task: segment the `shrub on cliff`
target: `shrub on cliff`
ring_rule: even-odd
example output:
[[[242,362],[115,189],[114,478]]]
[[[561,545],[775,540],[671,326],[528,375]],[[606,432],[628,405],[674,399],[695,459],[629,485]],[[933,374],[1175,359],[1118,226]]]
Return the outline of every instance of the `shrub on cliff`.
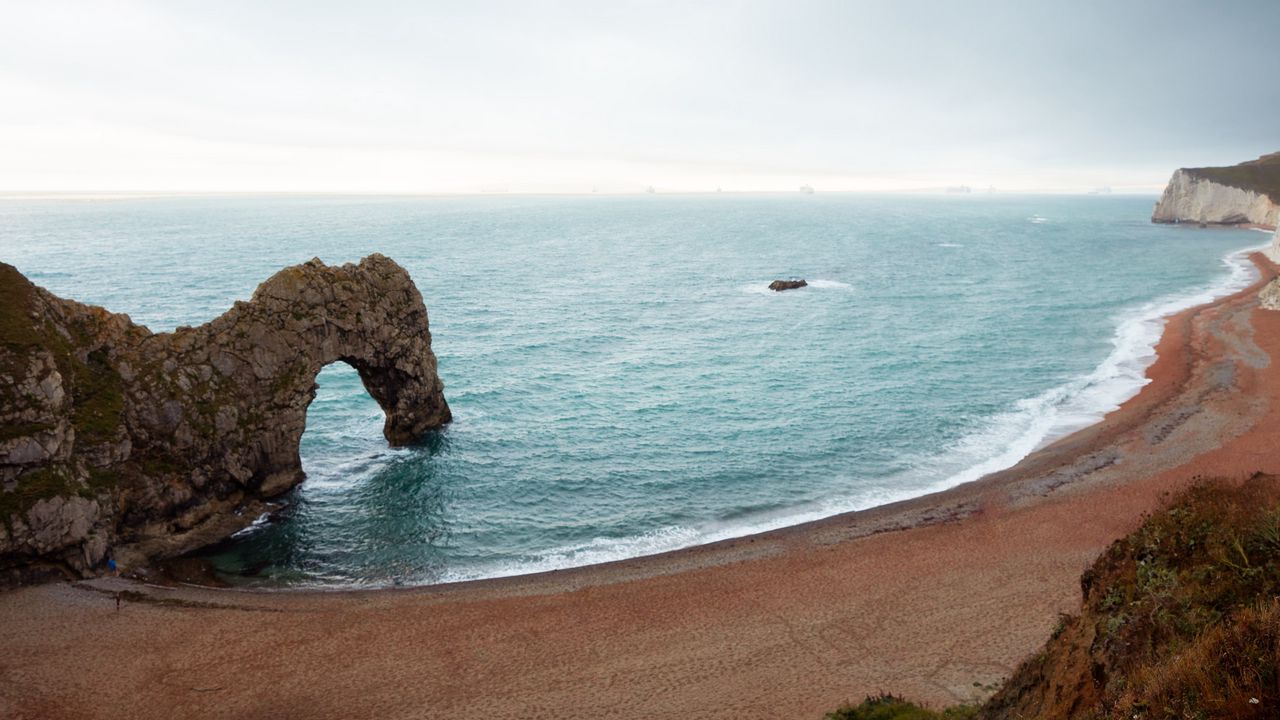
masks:
[[[968,720],[976,717],[977,706],[956,706],[937,712],[923,708],[915,704],[889,694],[881,694],[869,697],[856,706],[849,705],[827,715],[825,720]]]
[[[1079,718],[1094,717],[1153,718],[1276,717],[1280,712],[1280,613],[1275,600],[1280,593],[1280,478],[1258,475],[1242,483],[1204,483],[1194,486],[1160,512],[1148,518],[1138,530],[1113,544],[1082,577],[1083,605],[1080,617],[1068,619],[1040,654],[1023,664],[983,709],[984,718]]]
[[[997,693],[977,710],[960,708],[936,714],[890,696],[881,696],[828,715],[829,720],[971,717],[998,719],[1047,719],[1280,718],[1280,477],[1257,475],[1243,482],[1205,482],[1195,485],[1143,522],[1139,529],[1114,543],[1082,577],[1083,606],[1080,615],[1065,618],[1041,651],[1018,667]]]

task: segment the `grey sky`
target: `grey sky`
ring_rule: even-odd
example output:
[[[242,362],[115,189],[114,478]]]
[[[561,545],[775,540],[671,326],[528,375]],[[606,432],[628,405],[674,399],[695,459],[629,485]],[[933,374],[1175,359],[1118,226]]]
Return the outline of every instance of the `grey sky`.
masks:
[[[70,3],[4,0],[0,10],[0,190],[415,191],[636,191],[650,184],[665,190],[790,190],[806,182],[823,189],[905,189],[963,183],[1007,189],[1157,189],[1178,165],[1228,164],[1280,149],[1280,44],[1270,38],[1280,23],[1280,2],[1005,2],[485,3],[213,3]]]

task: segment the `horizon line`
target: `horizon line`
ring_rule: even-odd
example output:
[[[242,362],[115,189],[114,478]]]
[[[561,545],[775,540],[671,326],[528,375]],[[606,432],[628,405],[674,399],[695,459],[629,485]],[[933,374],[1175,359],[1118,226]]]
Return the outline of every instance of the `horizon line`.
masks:
[[[995,190],[972,188],[967,192],[955,192],[946,187],[874,190],[822,190],[815,188],[808,192],[799,189],[779,190],[686,190],[590,191],[535,191],[513,190],[487,191],[439,191],[387,190],[369,191],[347,190],[66,190],[0,190],[0,200],[75,199],[150,197],[276,196],[281,197],[325,196],[344,197],[418,197],[589,196],[625,197],[659,195],[937,195],[953,197],[982,197],[996,195],[1070,195],[1104,197],[1111,196],[1156,196],[1162,192],[1158,189],[1097,191],[1058,188]]]

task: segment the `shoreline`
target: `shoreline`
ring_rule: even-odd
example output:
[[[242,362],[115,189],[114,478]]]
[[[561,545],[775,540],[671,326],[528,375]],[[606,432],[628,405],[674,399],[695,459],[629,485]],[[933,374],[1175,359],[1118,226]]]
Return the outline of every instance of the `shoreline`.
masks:
[[[225,590],[253,593],[365,593],[431,591],[452,592],[492,585],[508,590],[526,583],[542,586],[541,580],[569,580],[568,575],[584,575],[576,581],[590,587],[603,578],[590,577],[606,570],[612,570],[604,583],[624,582],[687,569],[686,555],[708,555],[700,561],[732,563],[760,555],[741,546],[767,540],[782,540],[792,535],[804,535],[833,526],[843,529],[841,541],[963,519],[976,511],[964,489],[981,490],[984,484],[1012,484],[1020,479],[1023,464],[1039,466],[1063,461],[1080,450],[1077,436],[1092,432],[1101,435],[1111,430],[1109,423],[1148,393],[1154,379],[1096,421],[1045,442],[1006,468],[982,474],[978,478],[882,504],[773,528],[654,553],[597,563],[518,574],[476,578],[421,585],[362,587],[229,587]],[[1205,310],[1243,295],[1255,295],[1272,278],[1280,276],[1280,266],[1262,258],[1260,248],[1244,248],[1225,257],[1242,255],[1257,273],[1252,283],[1161,317],[1166,323],[1154,347],[1155,357],[1143,370],[1148,379],[1159,359],[1170,325],[1199,310]],[[652,562],[663,567],[645,567]],[[972,467],[956,474],[967,474]],[[1061,442],[1064,447],[1053,452]]]
[[[202,553],[159,561],[133,578],[163,584],[186,584],[251,592],[354,592],[433,588],[493,580],[536,577],[545,574],[638,561],[757,536],[929,497],[962,485],[978,482],[993,474],[1011,469],[1052,444],[1102,422],[1119,407],[1104,411],[1092,406],[1083,408],[1092,418],[1085,424],[1063,423],[1060,419],[1047,425],[1030,449],[1011,462],[1003,460],[1017,444],[1034,432],[1034,428],[1024,429],[990,455],[954,469],[943,478],[886,502],[852,509],[807,511],[800,507],[776,511],[771,520],[761,520],[718,532],[710,532],[694,527],[698,539],[655,552],[551,568],[469,576],[424,583],[408,582],[401,584],[331,584],[302,582],[290,584],[239,584],[218,573]],[[1215,283],[1191,289],[1180,295],[1161,296],[1128,309],[1118,320],[1112,334],[1113,350],[1089,372],[1069,379],[1019,402],[1035,401],[1079,384],[1074,392],[1067,392],[1054,409],[1072,405],[1082,391],[1100,382],[1133,381],[1120,367],[1136,358],[1140,363],[1135,384],[1118,392],[1120,406],[1144,391],[1146,372],[1155,361],[1166,323],[1181,312],[1231,296],[1257,281],[1258,267],[1249,258],[1266,246],[1249,246],[1223,255],[1222,264],[1232,268],[1229,276]],[[1142,332],[1149,323],[1160,323],[1153,340],[1126,338],[1126,333]],[[989,428],[981,427],[960,438],[959,442],[983,435]],[[1099,376],[1099,371],[1111,364],[1111,374]],[[229,538],[212,547],[224,546]],[[1244,283],[1241,277],[1254,279]]]
[[[938,705],[971,699],[1045,641],[1058,613],[1077,607],[1079,574],[1100,551],[1135,525],[1164,495],[1200,476],[1240,477],[1280,468],[1280,346],[1280,314],[1257,310],[1256,291],[1277,275],[1277,267],[1256,252],[1249,256],[1261,274],[1248,288],[1169,317],[1142,390],[1101,420],[1033,452],[1011,468],[936,493],[774,530],[639,558],[534,574],[410,588],[270,591],[154,586],[115,578],[29,587],[0,595],[0,643],[10,651],[0,662],[0,714],[15,717],[303,716],[308,717],[818,717],[845,701],[882,689]]]

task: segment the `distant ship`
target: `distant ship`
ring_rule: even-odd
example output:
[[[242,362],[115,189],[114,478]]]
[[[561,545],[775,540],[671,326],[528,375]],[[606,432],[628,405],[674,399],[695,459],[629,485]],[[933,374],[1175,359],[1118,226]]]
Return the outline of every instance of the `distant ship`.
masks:
[[[652,194],[656,193],[655,187],[651,185],[646,188],[646,193]]]
[[[958,186],[951,186],[946,188],[946,192],[954,194],[970,194],[972,191],[972,187],[965,185],[960,185]]]
[[[801,193],[806,194],[814,194],[815,191],[813,187],[809,185],[802,185],[799,189]]]
[[[1089,194],[1094,195],[1106,195],[1111,194],[1112,190],[1110,186],[1103,186],[1089,191]]]

